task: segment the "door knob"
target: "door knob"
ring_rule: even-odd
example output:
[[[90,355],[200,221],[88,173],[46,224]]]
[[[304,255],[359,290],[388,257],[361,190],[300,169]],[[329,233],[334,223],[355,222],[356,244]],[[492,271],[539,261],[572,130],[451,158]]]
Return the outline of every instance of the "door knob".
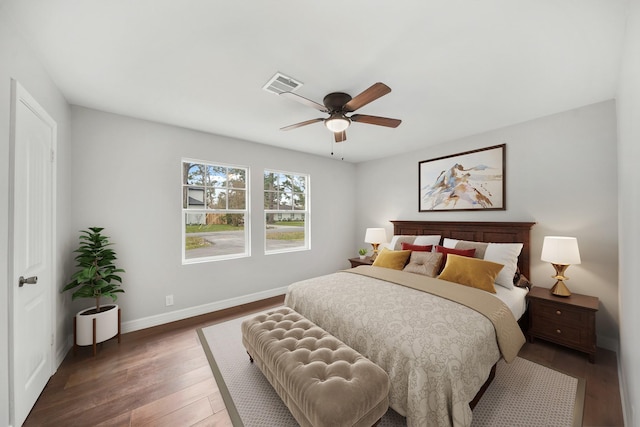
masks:
[[[23,287],[25,283],[26,284],[37,284],[38,278],[37,276],[33,276],[26,278],[25,278],[22,276],[20,276],[19,279],[19,287]]]

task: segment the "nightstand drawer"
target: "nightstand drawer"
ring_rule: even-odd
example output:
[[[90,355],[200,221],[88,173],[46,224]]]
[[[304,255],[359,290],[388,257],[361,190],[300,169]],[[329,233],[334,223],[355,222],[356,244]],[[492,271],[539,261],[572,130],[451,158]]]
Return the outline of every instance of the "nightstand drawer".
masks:
[[[583,310],[573,309],[569,307],[565,307],[558,304],[549,303],[542,301],[536,301],[532,303],[536,306],[535,310],[541,318],[548,322],[561,325],[571,325],[579,327],[585,324],[589,319],[589,314]]]
[[[574,326],[565,325],[557,323],[544,323],[535,328],[535,334],[541,338],[546,339],[566,345],[578,347],[588,347],[590,340],[588,336],[582,328]]]

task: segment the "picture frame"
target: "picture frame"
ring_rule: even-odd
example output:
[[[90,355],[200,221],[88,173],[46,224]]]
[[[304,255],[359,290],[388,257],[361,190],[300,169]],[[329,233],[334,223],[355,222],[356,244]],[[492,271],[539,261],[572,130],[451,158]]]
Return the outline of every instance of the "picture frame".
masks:
[[[505,177],[506,143],[493,146],[431,159],[419,162],[419,212],[449,211],[506,210],[506,181]]]

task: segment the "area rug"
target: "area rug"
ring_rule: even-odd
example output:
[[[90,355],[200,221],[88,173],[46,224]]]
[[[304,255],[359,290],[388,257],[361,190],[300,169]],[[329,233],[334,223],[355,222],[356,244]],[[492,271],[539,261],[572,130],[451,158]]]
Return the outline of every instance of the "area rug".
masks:
[[[564,426],[568,427],[581,426],[585,388],[584,380],[557,371],[519,357],[510,364],[500,361],[497,366],[496,377],[474,410],[472,426],[510,427],[521,426]],[[255,364],[250,363],[242,343],[240,325],[245,318],[252,315],[198,329],[198,334],[234,426],[260,427],[285,427],[298,425],[275,391]],[[405,419],[390,408],[377,426],[383,427],[407,426]]]

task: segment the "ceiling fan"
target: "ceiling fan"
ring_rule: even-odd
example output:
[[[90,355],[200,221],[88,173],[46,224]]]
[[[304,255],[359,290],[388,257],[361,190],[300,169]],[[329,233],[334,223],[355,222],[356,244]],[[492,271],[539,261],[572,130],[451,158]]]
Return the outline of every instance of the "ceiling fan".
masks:
[[[354,114],[348,117],[346,114],[351,113],[377,99],[391,92],[391,89],[385,84],[379,82],[374,84],[354,98],[348,94],[341,92],[335,92],[327,94],[323,100],[323,105],[291,92],[282,92],[280,95],[329,114],[329,118],[318,118],[305,121],[281,128],[282,131],[287,131],[314,123],[319,122],[323,122],[328,129],[334,133],[335,142],[342,142],[346,140],[346,130],[352,122],[357,122],[395,128],[400,125],[401,120],[383,117],[359,114]]]

